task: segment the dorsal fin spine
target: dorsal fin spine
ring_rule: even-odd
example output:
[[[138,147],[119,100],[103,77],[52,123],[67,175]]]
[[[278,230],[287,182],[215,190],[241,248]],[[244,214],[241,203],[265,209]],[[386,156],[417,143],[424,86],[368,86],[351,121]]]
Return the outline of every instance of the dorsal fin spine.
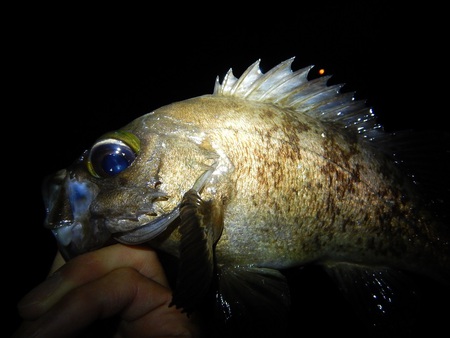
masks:
[[[355,101],[353,93],[342,93],[341,90],[344,84],[327,85],[331,75],[322,76],[311,80],[307,79],[312,66],[305,67],[293,72],[291,66],[295,58],[293,57],[282,62],[265,73],[260,70],[260,58],[247,68],[239,78],[234,77],[231,67],[222,81],[222,85],[217,77],[213,94],[219,96],[226,96],[272,104],[312,116],[319,119],[333,122],[358,134],[364,134],[364,139],[374,140],[381,136],[382,127],[376,123],[376,118],[370,107],[367,107],[363,101]]]

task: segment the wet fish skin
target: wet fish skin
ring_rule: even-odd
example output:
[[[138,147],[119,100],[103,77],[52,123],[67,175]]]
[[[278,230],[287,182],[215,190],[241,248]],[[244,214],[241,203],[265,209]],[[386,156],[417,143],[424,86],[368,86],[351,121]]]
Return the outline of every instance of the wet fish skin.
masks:
[[[145,243],[178,257],[185,267],[195,260],[200,250],[208,257],[199,264],[199,272],[225,268],[221,279],[233,277],[230,268],[242,269],[249,283],[241,286],[244,291],[257,284],[249,276],[259,270],[264,281],[273,278],[278,284],[278,277],[263,269],[279,270],[314,263],[337,272],[339,280],[347,269],[354,271],[382,271],[386,268],[424,274],[448,284],[450,270],[449,253],[450,241],[447,226],[426,209],[416,188],[392,160],[387,149],[379,149],[389,136],[381,130],[369,108],[339,92],[341,86],[327,86],[325,77],[310,82],[304,79],[310,67],[294,72],[290,70],[291,58],[263,75],[259,70],[259,62],[255,63],[237,80],[229,72],[213,93],[167,105],[136,119],[121,129],[118,137],[108,133],[95,144],[115,144],[117,139],[135,144],[135,156],[130,165],[111,175],[96,175],[94,162],[103,160],[103,152],[96,158],[95,145],[65,171],[59,172],[57,181],[47,188],[46,202],[48,211],[46,226],[53,230],[67,259],[115,241],[133,244]],[[214,277],[203,278],[181,271],[180,276],[201,296]],[[186,199],[193,202],[192,217],[180,222],[180,203]],[[205,229],[205,236],[194,250],[195,243],[189,243],[190,234],[199,233],[199,229]],[[188,307],[191,298],[187,296],[180,301]],[[193,191],[199,195],[198,201],[188,193]],[[179,286],[183,294],[188,294],[182,282]],[[274,295],[266,303],[276,303]],[[381,274],[388,279],[391,272]],[[229,299],[241,296],[232,294]],[[185,251],[179,252],[184,243]]]
[[[337,258],[357,263],[394,264],[406,267],[408,254],[413,266],[417,265],[417,259],[425,259],[428,250],[429,262],[439,255],[433,251],[440,247],[426,245],[429,240],[439,245],[438,233],[432,233],[434,225],[425,212],[419,218],[414,195],[406,199],[404,193],[407,181],[397,173],[398,169],[376,153],[375,149],[356,138],[346,137],[330,123],[322,123],[307,116],[297,116],[273,106],[225,97],[205,96],[169,105],[123,129],[141,138],[152,136],[151,151],[162,146],[155,144],[154,133],[148,133],[148,126],[159,128],[161,120],[170,120],[168,130],[176,130],[175,135],[163,129],[171,138],[163,137],[165,144],[174,143],[172,148],[167,147],[158,174],[164,191],[178,202],[206,167],[216,162],[211,181],[202,190],[202,199],[219,201],[224,207],[225,228],[216,248],[217,260],[232,264],[247,264],[283,268],[323,259],[332,260]],[[128,173],[136,185],[136,177],[154,177],[156,173],[137,174],[131,169]],[[186,182],[174,190],[169,188],[171,182]],[[178,242],[177,231],[168,240]],[[143,149],[143,158],[153,157]],[[176,206],[167,200],[169,211]],[[147,126],[142,133],[141,123]],[[188,170],[195,165],[196,170]]]

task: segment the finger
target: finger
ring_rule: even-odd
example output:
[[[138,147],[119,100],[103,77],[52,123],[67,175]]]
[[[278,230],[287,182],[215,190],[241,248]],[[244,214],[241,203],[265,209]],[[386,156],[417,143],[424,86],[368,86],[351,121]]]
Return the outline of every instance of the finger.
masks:
[[[174,307],[169,307],[172,295],[169,289],[154,281],[148,279],[132,268],[119,268],[100,278],[72,290],[65,295],[57,304],[41,317],[35,321],[22,326],[15,337],[52,337],[61,336],[62,331],[68,337],[75,336],[91,324],[99,320],[119,314],[124,324],[124,330],[127,336],[138,336],[144,332],[149,336],[169,336],[189,333],[192,329],[192,325],[187,317]]]
[[[66,263],[60,252],[58,251],[55,257],[51,267],[48,275],[50,276],[51,275],[57,270],[61,267]]]
[[[120,244],[115,244],[77,257],[67,263],[53,274],[46,280],[24,297],[18,304],[18,310],[21,316],[25,319],[34,319],[40,316],[47,311],[65,295],[70,291],[78,287],[101,277],[111,271],[115,269],[126,267],[132,268],[141,274],[164,286],[168,286],[166,276],[155,251],[145,247],[133,246],[128,246]]]
[[[65,268],[64,275],[70,275],[71,279],[81,284],[99,277],[105,273],[121,267],[132,267],[141,274],[149,278],[154,280],[163,285],[168,286],[168,283],[156,252],[152,248],[141,246],[131,246],[120,244],[116,244],[93,251],[77,257],[67,263]]]

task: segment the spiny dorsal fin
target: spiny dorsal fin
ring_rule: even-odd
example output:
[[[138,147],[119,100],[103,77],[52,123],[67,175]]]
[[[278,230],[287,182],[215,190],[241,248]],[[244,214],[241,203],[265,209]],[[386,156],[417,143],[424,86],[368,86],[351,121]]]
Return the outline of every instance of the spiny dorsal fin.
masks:
[[[232,96],[254,101],[265,102],[288,108],[324,120],[332,121],[358,133],[368,140],[372,140],[378,137],[382,128],[376,121],[376,118],[371,108],[366,106],[364,101],[354,99],[354,93],[340,93],[343,84],[335,85],[327,85],[330,76],[325,76],[312,80],[308,80],[308,74],[313,66],[305,67],[294,72],[291,67],[294,57],[282,62],[265,73],[260,70],[260,60],[255,61],[238,79],[234,75],[230,67],[221,84],[217,76],[213,94],[220,96]]]

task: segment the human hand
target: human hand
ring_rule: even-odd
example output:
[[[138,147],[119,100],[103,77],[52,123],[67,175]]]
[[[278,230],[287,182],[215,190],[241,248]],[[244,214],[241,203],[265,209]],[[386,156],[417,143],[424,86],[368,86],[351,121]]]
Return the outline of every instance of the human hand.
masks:
[[[114,337],[198,337],[199,330],[193,320],[174,306],[169,307],[172,297],[172,292],[156,252],[145,247],[116,244],[76,257],[58,269],[47,279],[25,296],[18,304],[19,314],[25,319],[13,337],[77,337],[81,334],[87,335],[92,325],[99,321],[110,318],[116,318]]]

